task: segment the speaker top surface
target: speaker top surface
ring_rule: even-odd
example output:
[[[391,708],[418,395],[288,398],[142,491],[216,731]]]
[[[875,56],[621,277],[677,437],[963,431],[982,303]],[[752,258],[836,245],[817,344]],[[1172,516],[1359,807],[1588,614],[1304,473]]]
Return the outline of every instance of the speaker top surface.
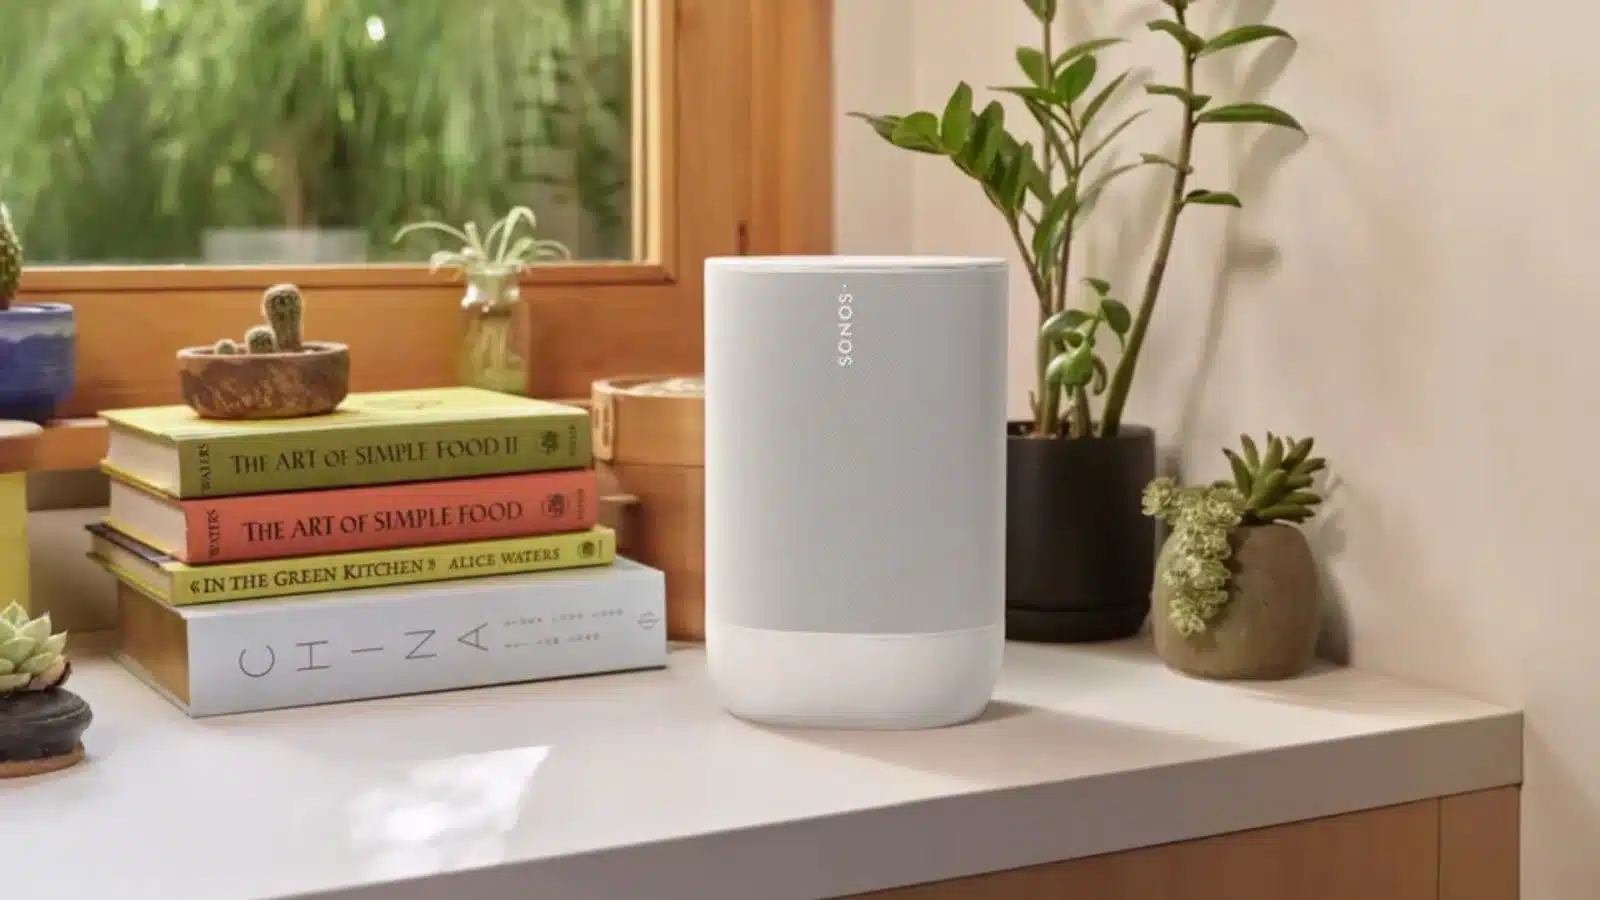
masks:
[[[976,257],[921,255],[890,256],[804,255],[778,255],[774,256],[731,256],[706,258],[706,268],[755,273],[772,273],[897,272],[943,270],[964,270],[1004,268],[1006,261],[997,257]]]

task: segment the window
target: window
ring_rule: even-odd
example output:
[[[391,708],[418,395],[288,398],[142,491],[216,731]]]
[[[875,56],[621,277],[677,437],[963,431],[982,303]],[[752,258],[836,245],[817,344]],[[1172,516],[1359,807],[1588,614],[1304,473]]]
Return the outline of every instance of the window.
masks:
[[[21,5],[0,34],[0,121],[0,181],[34,263],[269,265],[350,264],[415,260],[420,249],[390,240],[400,226],[421,219],[488,221],[520,203],[540,211],[543,235],[560,240],[582,260],[635,260],[631,225],[636,0],[365,0],[358,2],[283,0],[244,4],[196,0],[66,0]]]
[[[172,352],[234,333],[253,318],[262,287],[291,280],[306,290],[308,334],[352,345],[352,388],[368,390],[450,383],[459,285],[421,265],[432,246],[391,240],[398,225],[424,218],[485,223],[519,202],[538,212],[541,235],[567,243],[575,260],[529,272],[523,289],[532,313],[533,392],[542,396],[584,396],[592,379],[629,372],[697,371],[701,363],[700,266],[707,256],[763,252],[826,252],[831,249],[831,4],[824,0],[267,0],[244,4],[190,0],[55,0],[9,11],[0,46],[0,201],[10,204],[29,253],[21,300],[70,302],[79,319],[78,387],[65,413],[85,417],[100,409],[177,401]]]

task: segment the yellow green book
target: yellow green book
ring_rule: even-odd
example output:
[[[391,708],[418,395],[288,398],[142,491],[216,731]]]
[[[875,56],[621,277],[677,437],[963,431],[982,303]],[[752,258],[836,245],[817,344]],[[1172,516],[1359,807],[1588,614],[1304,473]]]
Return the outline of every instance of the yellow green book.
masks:
[[[583,408],[469,387],[456,387],[351,394],[336,412],[321,416],[277,420],[227,421],[203,419],[185,405],[102,411],[110,429],[108,453],[101,466],[110,474],[150,486],[177,499],[185,499],[424,481],[586,467],[593,461],[588,412]]]
[[[91,535],[90,557],[116,577],[173,606],[325,593],[360,588],[445,581],[454,579],[608,565],[616,560],[616,533],[602,525],[582,531],[529,537],[200,566],[189,566],[104,524],[96,523],[86,526]]]

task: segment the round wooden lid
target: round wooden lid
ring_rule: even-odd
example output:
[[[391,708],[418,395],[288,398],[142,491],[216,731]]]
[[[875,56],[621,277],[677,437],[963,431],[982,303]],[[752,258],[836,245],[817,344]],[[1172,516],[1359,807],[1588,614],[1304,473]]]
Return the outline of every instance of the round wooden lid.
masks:
[[[6,420],[0,420],[0,474],[10,473],[28,470],[32,458],[34,445],[44,432],[40,425],[29,422]]]

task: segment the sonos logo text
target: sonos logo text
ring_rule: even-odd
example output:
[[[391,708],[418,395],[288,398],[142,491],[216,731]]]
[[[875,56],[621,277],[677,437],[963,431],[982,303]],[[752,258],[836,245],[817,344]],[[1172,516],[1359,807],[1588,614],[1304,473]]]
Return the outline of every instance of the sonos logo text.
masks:
[[[837,297],[836,318],[837,339],[836,346],[838,368],[853,366],[853,296],[846,287],[842,285]]]

